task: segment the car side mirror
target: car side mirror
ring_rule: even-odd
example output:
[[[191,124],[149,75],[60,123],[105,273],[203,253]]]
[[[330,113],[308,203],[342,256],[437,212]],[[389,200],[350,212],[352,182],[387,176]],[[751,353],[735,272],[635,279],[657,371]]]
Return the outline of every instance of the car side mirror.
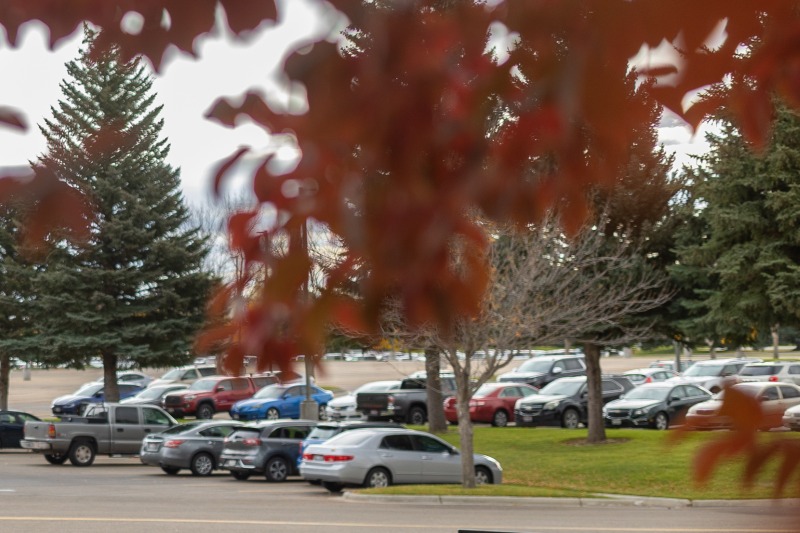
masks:
[[[216,392],[224,392],[225,388],[223,386],[219,386],[215,388]]]
[[[678,397],[674,396],[669,399],[670,403],[673,402],[679,401],[681,399]]]
[[[458,455],[460,454],[458,450],[454,448],[451,448],[450,451],[450,455]]]
[[[559,374],[563,372],[563,370],[561,367],[557,367],[552,369],[552,374]]]

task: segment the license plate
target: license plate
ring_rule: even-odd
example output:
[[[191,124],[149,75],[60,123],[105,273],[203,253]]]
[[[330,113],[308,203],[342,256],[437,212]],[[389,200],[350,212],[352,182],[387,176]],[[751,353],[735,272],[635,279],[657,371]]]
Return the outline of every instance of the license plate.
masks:
[[[313,460],[316,461],[324,461],[324,459],[323,455],[314,455]]]
[[[614,419],[611,421],[612,425],[621,425],[622,423],[622,421],[618,419]]]
[[[156,451],[157,451],[158,447],[159,446],[155,443],[148,443],[146,447],[146,450],[151,452]]]
[[[522,418],[523,422],[531,422],[532,420],[532,416],[523,416]]]

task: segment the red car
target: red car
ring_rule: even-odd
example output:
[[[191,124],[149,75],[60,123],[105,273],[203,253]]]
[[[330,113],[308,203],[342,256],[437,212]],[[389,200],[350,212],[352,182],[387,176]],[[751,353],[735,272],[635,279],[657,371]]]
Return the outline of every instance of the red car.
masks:
[[[469,403],[470,419],[474,422],[486,422],[498,427],[505,427],[508,423],[514,421],[514,406],[518,399],[538,393],[537,389],[527,384],[508,382],[484,383],[475,393]],[[444,400],[444,411],[446,419],[451,423],[457,423],[456,397],[449,397]]]

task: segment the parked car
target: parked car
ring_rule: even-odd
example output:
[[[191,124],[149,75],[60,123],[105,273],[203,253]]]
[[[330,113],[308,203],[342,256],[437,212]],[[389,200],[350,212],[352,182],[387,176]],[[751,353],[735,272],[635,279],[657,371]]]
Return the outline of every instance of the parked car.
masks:
[[[407,429],[376,428],[345,432],[323,443],[310,446],[306,449],[300,467],[300,474],[307,480],[321,480],[324,487],[332,492],[337,492],[348,485],[371,487],[384,487],[394,484],[460,483],[462,479],[461,459],[459,450],[435,436],[424,432]],[[486,455],[474,454],[476,482],[480,484],[489,483],[502,483],[502,467],[498,461]]]
[[[117,372],[117,383],[119,384],[124,383],[137,385],[143,388],[148,386],[154,379],[143,372],[131,370],[123,370]],[[93,382],[104,383],[104,377],[101,377]]]
[[[218,412],[231,411],[233,406],[239,401],[253,396],[259,390],[278,381],[274,375],[269,374],[261,376],[244,376],[240,377],[224,376],[210,376],[199,379],[190,385],[187,389],[169,393],[164,396],[162,404],[165,410],[177,417],[192,416],[203,419],[210,419]]]
[[[357,401],[356,397],[359,393],[366,392],[378,392],[395,390],[400,387],[401,380],[390,380],[388,381],[378,381],[370,382],[360,386],[354,391],[348,394],[334,398],[327,403],[326,410],[326,419],[334,421],[339,420],[366,420],[367,416],[357,410]]]
[[[560,377],[586,376],[586,367],[583,355],[548,355],[534,357],[528,360],[510,372],[502,374],[497,378],[498,382],[526,383],[537,388],[541,388]]]
[[[786,382],[800,385],[800,362],[775,361],[773,362],[751,363],[744,365],[737,375],[739,381],[755,381]]]
[[[236,428],[225,438],[220,459],[220,468],[228,470],[236,480],[246,480],[253,474],[262,474],[270,482],[281,482],[286,480],[288,476],[298,474],[297,465],[301,443],[316,425],[317,421],[281,419],[283,420],[268,420],[244,425]]]
[[[676,373],[679,374],[686,371],[690,367],[694,364],[694,361],[683,359],[680,360],[680,369],[673,358],[668,360],[660,360],[654,361],[650,363],[649,367],[654,368],[659,368],[671,370]]]
[[[426,422],[428,414],[427,375],[423,370],[412,374],[403,379],[399,388],[391,391],[373,392],[362,392],[356,396],[357,410],[366,416],[368,420],[391,420],[399,423],[403,422],[414,425],[421,425]],[[455,378],[452,373],[440,373],[440,388],[443,397],[453,395],[456,389]]]
[[[72,394],[61,396],[53,400],[51,406],[51,410],[54,415],[62,415],[73,414],[80,415],[89,404],[96,403],[103,403],[105,399],[104,383],[92,382],[86,384]],[[142,387],[132,384],[118,383],[119,398],[123,399],[134,395],[141,391]]]
[[[160,467],[168,475],[178,474],[181,469],[188,469],[196,476],[209,476],[218,466],[224,440],[241,422],[230,420],[198,421],[178,425],[161,432],[145,436],[141,444],[140,459],[143,464]]]
[[[285,385],[275,384],[261,389],[252,396],[252,398],[236,402],[230,410],[230,416],[235,419],[242,420],[258,420],[265,419],[272,420],[280,418],[299,418],[301,404],[306,398],[306,385],[297,384],[291,385]],[[317,402],[319,410],[319,416],[324,419],[326,406],[333,397],[332,393],[311,384],[310,398]]]
[[[638,386],[647,383],[655,383],[665,381],[670,378],[676,377],[679,375],[671,369],[659,367],[648,367],[646,368],[639,368],[623,372],[624,376],[628,377],[634,385]]]
[[[671,425],[682,424],[689,408],[698,403],[712,399],[712,395],[709,391],[698,386],[690,384],[662,383],[655,382],[643,384],[626,393],[622,398],[608,402],[603,409],[603,415],[606,427],[647,427],[659,430],[667,430]]]
[[[0,410],[0,448],[20,448],[20,442],[23,437],[24,425],[26,421],[41,421],[38,417],[29,413],[17,411]]]
[[[783,426],[793,431],[800,431],[800,404],[786,409],[782,418]]]
[[[736,381],[735,375],[748,363],[757,362],[761,362],[761,359],[747,358],[735,358],[731,359],[718,359],[699,361],[695,363],[678,377],[669,379],[673,382],[690,383],[698,385],[714,393],[721,391],[728,383],[732,383]]]
[[[136,394],[120,401],[124,405],[154,405],[161,406],[163,398],[168,393],[186,389],[189,385],[182,383],[177,383],[173,384],[159,385],[146,388],[140,391]]]
[[[787,409],[800,404],[800,387],[794,384],[777,382],[744,382],[731,385],[732,389],[757,399],[761,410],[762,420],[759,429],[769,429],[783,426],[784,413]],[[697,404],[690,408],[686,416],[686,424],[689,429],[728,429],[733,427],[734,421],[732,417],[719,413],[727,390],[723,391],[715,395],[711,400]]]
[[[559,426],[570,429],[577,428],[581,423],[586,424],[588,417],[587,411],[588,403],[587,376],[559,378],[541,389],[538,395],[522,398],[516,402],[514,414],[517,426]],[[633,385],[627,377],[614,375],[603,375],[602,380],[602,399],[604,404],[610,401],[617,399],[623,394],[633,389]]]
[[[510,422],[514,422],[514,406],[519,399],[533,395],[539,392],[535,387],[522,383],[505,382],[507,383],[485,383],[478,388],[469,402],[470,419],[474,422],[490,423],[496,427],[504,427]],[[456,398],[452,396],[444,399],[444,411],[445,417],[450,423],[457,424],[458,420]]]
[[[157,379],[151,382],[149,386],[152,386],[175,383],[184,383],[190,385],[202,377],[212,376],[217,374],[217,368],[213,365],[190,365],[188,366],[178,367],[170,370]]]

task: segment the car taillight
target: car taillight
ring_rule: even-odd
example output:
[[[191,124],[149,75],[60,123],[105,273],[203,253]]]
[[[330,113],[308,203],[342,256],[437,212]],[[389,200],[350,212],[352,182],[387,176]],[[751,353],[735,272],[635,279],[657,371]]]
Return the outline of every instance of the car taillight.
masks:
[[[56,436],[56,432],[55,425],[53,424],[49,424],[48,429],[48,437],[51,438],[55,438]]]
[[[445,399],[444,404],[445,408],[450,408],[454,406],[457,400],[453,397],[449,397]]]
[[[310,461],[313,459],[314,455],[315,454],[309,454],[307,453],[302,455],[304,461],[305,460]]]
[[[326,462],[344,462],[353,460],[355,458],[351,455],[324,455],[322,459]]]
[[[652,379],[651,377],[647,377],[644,381],[644,383],[652,383]]]
[[[779,381],[778,376],[770,376],[768,380],[770,382],[777,382]]]
[[[167,448],[177,448],[183,444],[186,441],[177,439],[172,439],[174,440],[168,440],[163,446]]]
[[[242,440],[242,444],[245,446],[259,446],[262,444],[262,440],[259,438],[246,438]]]

